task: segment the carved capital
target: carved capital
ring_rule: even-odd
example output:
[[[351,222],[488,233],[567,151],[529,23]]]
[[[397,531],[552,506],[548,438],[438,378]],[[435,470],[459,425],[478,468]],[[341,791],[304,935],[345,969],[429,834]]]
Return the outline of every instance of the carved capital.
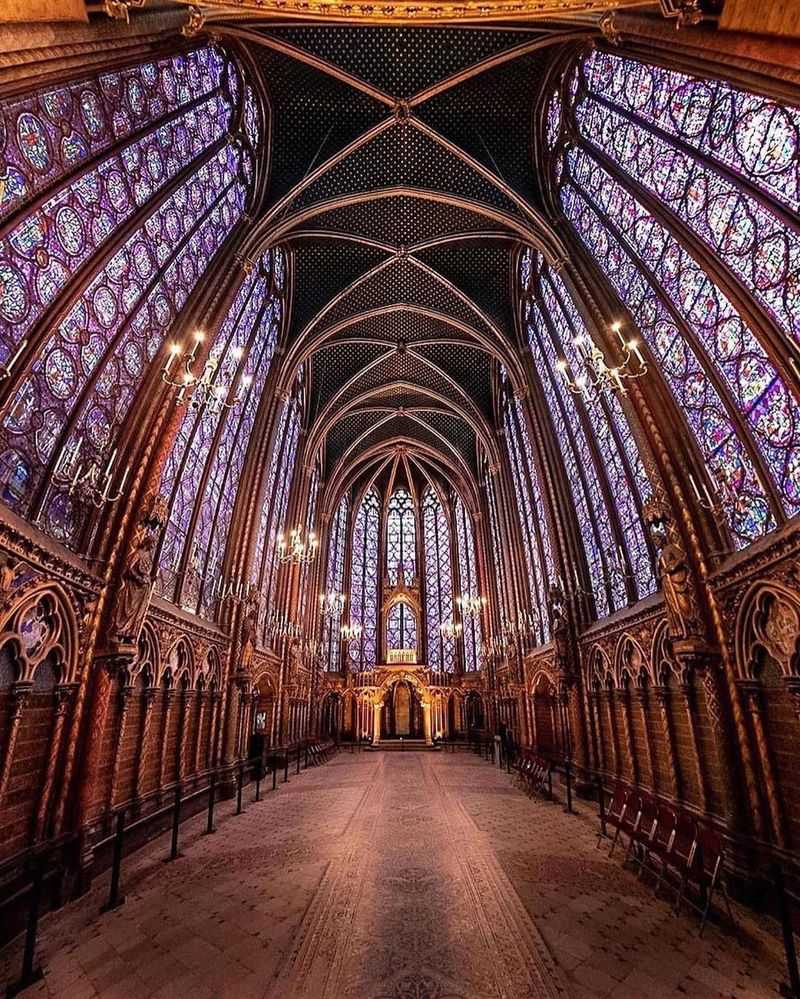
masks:
[[[25,708],[32,692],[32,683],[23,681],[12,684],[11,689],[11,720],[18,720]]]

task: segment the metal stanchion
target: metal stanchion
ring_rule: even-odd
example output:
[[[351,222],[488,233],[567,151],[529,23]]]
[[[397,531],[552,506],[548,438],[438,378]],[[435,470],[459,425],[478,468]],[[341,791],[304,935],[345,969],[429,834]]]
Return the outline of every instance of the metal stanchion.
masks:
[[[216,771],[212,771],[210,777],[209,787],[208,808],[206,834],[211,834],[215,832],[213,823],[216,791]]]
[[[296,752],[297,752],[296,767],[296,775],[300,775],[300,745],[298,744]]]
[[[23,961],[21,977],[14,983],[8,987],[6,995],[11,998],[43,978],[42,968],[36,964],[35,955],[39,916],[41,902],[43,881],[44,855],[40,854],[31,858],[32,868],[32,881],[23,954]]]
[[[260,760],[256,771],[255,790],[255,802],[260,802],[260,786],[262,778],[262,763]]]
[[[272,789],[273,791],[277,789],[277,756],[273,754],[271,758],[272,774]]]
[[[179,783],[175,789],[172,822],[172,829],[170,855],[167,859],[167,862],[173,861],[179,857],[178,843],[180,819],[181,801],[181,788]]]
[[[101,910],[103,912],[112,911],[124,904],[125,896],[120,894],[119,890],[125,826],[125,810],[121,809],[117,814],[115,835],[113,847],[111,880],[108,900]]]
[[[289,751],[288,746],[285,751],[285,755],[284,762],[285,763],[284,770],[284,778],[283,783],[289,783]]]
[[[305,744],[304,757],[304,768],[308,770],[308,759],[309,745],[307,740]]]

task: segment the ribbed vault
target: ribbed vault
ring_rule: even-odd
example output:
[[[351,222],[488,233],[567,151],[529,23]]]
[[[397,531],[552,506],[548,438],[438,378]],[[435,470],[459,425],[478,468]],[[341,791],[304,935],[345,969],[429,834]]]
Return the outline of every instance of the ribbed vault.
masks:
[[[512,290],[515,257],[521,242],[540,247],[548,259],[559,254],[559,242],[543,222],[538,183],[529,166],[533,156],[529,105],[547,70],[555,45],[584,31],[564,32],[560,27],[513,30],[442,29],[434,35],[412,29],[352,28],[327,26],[237,27],[229,29],[247,48],[264,76],[273,118],[272,176],[264,207],[247,242],[250,256],[277,242],[290,250],[293,292],[282,383],[289,388],[300,365],[307,363],[311,442],[322,451],[326,477],[340,478],[348,467],[354,475],[363,456],[394,443],[420,444],[466,475],[477,476],[482,452],[494,460],[492,378],[499,363],[519,386],[524,378],[518,358]]]

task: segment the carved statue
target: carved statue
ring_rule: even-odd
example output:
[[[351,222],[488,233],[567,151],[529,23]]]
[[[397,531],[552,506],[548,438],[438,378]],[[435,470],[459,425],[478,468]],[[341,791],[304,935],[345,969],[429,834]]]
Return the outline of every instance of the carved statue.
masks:
[[[0,604],[4,603],[10,594],[16,573],[16,565],[7,553],[0,553]]]
[[[249,672],[252,664],[255,648],[259,611],[259,593],[257,587],[251,585],[245,606],[245,612],[242,624],[241,643],[241,670]]]
[[[569,633],[569,617],[564,594],[560,587],[557,583],[552,583],[549,588],[548,603],[552,634],[555,645],[557,657],[562,661],[567,658]]]
[[[660,580],[665,600],[670,637],[674,640],[687,638],[698,633],[698,620],[691,569],[685,553],[679,543],[670,537],[670,515],[665,505],[651,497],[644,505],[644,514],[657,555],[657,575]]]
[[[163,496],[157,496],[142,517],[136,537],[123,569],[110,624],[110,639],[115,644],[136,646],[149,604],[157,567],[154,558],[154,552],[158,538],[167,518],[167,505]]]

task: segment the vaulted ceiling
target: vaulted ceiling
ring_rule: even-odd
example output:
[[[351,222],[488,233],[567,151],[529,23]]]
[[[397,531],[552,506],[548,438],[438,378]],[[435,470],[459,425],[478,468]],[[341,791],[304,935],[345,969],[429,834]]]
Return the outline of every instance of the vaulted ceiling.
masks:
[[[278,242],[291,250],[294,276],[286,361],[289,370],[306,361],[309,375],[311,440],[322,449],[328,480],[357,475],[367,457],[402,447],[475,479],[481,450],[492,456],[496,448],[492,426],[492,385],[498,361],[514,373],[518,368],[512,280],[514,259],[521,244],[536,243],[550,256],[559,253],[558,241],[544,223],[541,193],[533,166],[533,107],[554,58],[568,45],[582,42],[592,28],[557,24],[520,28],[455,27],[436,29],[311,26],[264,27],[239,23],[232,30],[261,69],[271,104],[271,157],[268,195],[248,247],[251,253]]]

